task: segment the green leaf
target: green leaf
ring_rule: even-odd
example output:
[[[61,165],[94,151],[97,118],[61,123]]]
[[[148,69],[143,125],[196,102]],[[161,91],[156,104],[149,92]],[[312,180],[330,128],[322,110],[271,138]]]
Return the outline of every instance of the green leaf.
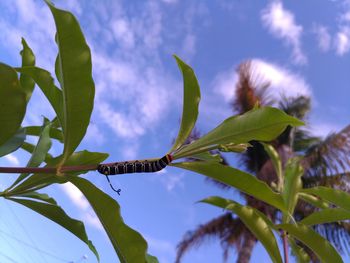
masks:
[[[308,194],[312,194],[317,196],[328,202],[332,203],[337,206],[346,210],[350,211],[350,194],[346,192],[339,190],[326,187],[319,186],[312,188],[304,189],[301,191]]]
[[[64,156],[61,164],[65,163],[68,158],[79,145],[85,134],[90,121],[90,117],[92,112],[93,106],[95,89],[92,77],[92,67],[90,50],[86,42],[78,22],[72,14],[66,11],[55,8],[49,1],[46,1],[53,15],[57,31],[56,37],[59,53],[57,64],[59,69],[57,78],[60,82],[63,93],[63,99],[64,118],[61,122],[64,133]]]
[[[209,152],[204,152],[190,156],[192,158],[196,158],[194,159],[210,162],[221,162],[223,161],[220,155],[218,154],[212,154]]]
[[[303,125],[303,122],[295,118],[288,115],[282,111],[271,107],[264,107],[251,110],[242,115],[233,116],[227,119],[217,127],[199,139],[190,144],[183,147],[174,156],[175,159],[185,157],[192,151],[196,149],[223,144],[234,143],[238,144],[248,142],[252,140],[266,141],[270,141],[283,132],[288,125],[295,126]]]
[[[297,203],[298,199],[298,194],[302,188],[302,184],[301,177],[303,174],[303,169],[299,162],[300,161],[296,158],[292,158],[288,160],[288,161],[285,168],[285,177],[283,190],[282,195],[284,201],[288,211],[288,215],[293,215],[295,207]],[[283,222],[286,223],[288,222],[288,216],[284,214],[283,217]]]
[[[6,196],[15,196],[29,193],[30,192],[36,191],[52,184],[59,183],[65,183],[66,181],[65,177],[63,176],[58,176],[54,174],[34,174],[30,176],[27,179],[16,186],[12,189],[11,189],[14,185],[5,190]]]
[[[84,195],[91,205],[103,226],[118,256],[121,263],[127,263],[131,262],[136,263],[146,263],[146,258],[147,244],[143,237],[137,232],[125,224],[120,214],[120,208],[118,203],[112,198],[88,181],[79,177],[70,177],[69,181],[75,185]]]
[[[64,118],[63,113],[63,98],[62,91],[54,85],[54,81],[50,73],[43,69],[36,67],[25,67],[21,68],[16,68],[17,71],[23,74],[27,75],[32,78],[42,91],[50,103],[54,110],[61,124]]]
[[[0,128],[0,145],[4,144],[7,141],[16,134],[19,129],[25,114],[26,108],[26,95],[21,87],[15,70],[6,64],[0,63]]]
[[[350,218],[350,211],[342,209],[343,208],[328,208],[320,211],[315,212],[306,217],[299,222],[300,223],[307,225],[315,225],[328,223],[340,221],[345,220],[349,220]]]
[[[25,127],[27,136],[28,135],[35,136],[40,136],[41,131],[42,127],[40,126],[29,126]],[[50,138],[55,139],[61,142],[63,142],[63,134],[61,130],[53,127],[51,127],[50,134]]]
[[[301,224],[282,224],[276,226],[283,230],[287,231],[287,233],[297,239],[303,243],[313,251],[319,258],[323,262],[327,262],[338,263],[343,262],[341,256],[337,252],[335,248],[325,239],[320,235],[310,228],[305,225]]]
[[[265,151],[266,151],[270,158],[272,162],[278,178],[278,190],[282,192],[282,187],[281,187],[284,183],[284,179],[282,169],[282,163],[277,151],[275,149],[273,146],[265,143],[262,143],[263,146]]]
[[[16,196],[21,197],[25,197],[35,199],[37,199],[41,201],[55,205],[57,205],[57,202],[52,198],[46,194],[42,193],[34,192],[29,192],[24,194],[18,195]]]
[[[232,143],[228,143],[230,144],[226,144],[222,145],[223,144],[218,145],[218,150],[222,152],[231,152],[242,153],[246,151],[248,147],[252,147],[253,146],[249,143],[242,143],[238,144]]]
[[[49,135],[51,127],[51,122],[47,122],[43,124],[42,131],[37,144],[34,149],[32,153],[32,155],[29,161],[28,162],[26,167],[39,167],[41,163],[45,160],[47,154],[52,144]],[[16,180],[10,188],[17,184],[26,178],[29,174],[27,173],[22,173]]]
[[[242,221],[245,225],[255,236],[262,244],[265,248],[269,254],[273,262],[280,262],[282,263],[282,259],[279,250],[275,237],[269,225],[271,222],[268,223],[265,221],[267,217],[261,217],[260,213],[256,213],[257,210],[251,207],[247,206],[243,206],[232,200],[224,199],[220,197],[213,196],[200,201],[206,203],[231,211],[236,214]]]
[[[301,192],[300,191],[299,196],[303,201],[304,201],[318,208],[324,209],[325,208],[329,208],[329,204],[318,197],[317,197],[313,195]]]
[[[22,57],[22,67],[30,66],[34,66],[35,64],[35,57],[33,52],[26,42],[24,38],[22,38],[22,42],[23,48],[20,53]],[[27,101],[27,104],[31,97],[35,84],[34,80],[29,76],[24,74],[20,74],[20,83],[22,87],[26,94],[26,103]]]
[[[0,145],[0,157],[3,156],[4,156],[17,150],[23,144],[26,137],[25,129],[21,128],[20,128],[14,136],[13,136],[4,143],[5,144]]]
[[[307,263],[311,262],[309,255],[306,253],[304,249],[297,245],[295,241],[292,237],[288,237],[288,241],[292,250],[292,254],[297,258],[297,263]]]
[[[159,263],[158,259],[154,256],[147,254],[146,257],[146,263]]]
[[[83,222],[73,219],[67,215],[63,209],[60,206],[53,204],[38,202],[31,200],[12,198],[7,198],[10,200],[18,203],[25,206],[49,219],[63,227],[69,231],[81,240],[88,245],[89,249],[93,252],[98,260],[99,262],[99,255],[91,241],[88,239]]]
[[[194,72],[192,68],[185,63],[178,57],[174,55],[179,68],[182,72],[184,84],[184,91],[183,110],[181,124],[179,132],[174,144],[169,153],[176,151],[180,147],[181,147],[186,140],[190,134],[196,122],[198,114],[198,107],[200,100],[200,90],[198,82]]]
[[[27,142],[24,142],[21,146],[21,148],[31,154],[34,152],[36,146]],[[47,164],[52,158],[53,158],[51,154],[47,153],[44,160]]]
[[[233,187],[239,190],[271,205],[283,211],[286,211],[286,209],[281,195],[273,191],[265,182],[261,181],[254,176],[234,168],[217,163],[213,162],[205,162],[200,161],[196,162],[191,162],[173,163],[169,165],[189,170],[194,172],[199,173],[216,180]]]

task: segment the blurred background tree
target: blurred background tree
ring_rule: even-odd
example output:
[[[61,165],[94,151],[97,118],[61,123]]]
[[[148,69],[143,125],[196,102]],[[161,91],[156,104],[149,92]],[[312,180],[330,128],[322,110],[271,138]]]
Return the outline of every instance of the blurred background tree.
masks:
[[[250,110],[257,104],[264,106],[271,105],[277,106],[288,114],[305,121],[306,126],[299,128],[287,128],[278,138],[271,142],[280,156],[283,167],[289,158],[297,155],[302,157],[301,161],[304,168],[303,187],[322,186],[328,186],[349,192],[350,188],[349,179],[350,149],[350,124],[339,132],[331,134],[324,138],[312,135],[307,119],[311,109],[311,98],[303,95],[292,97],[282,97],[278,100],[269,93],[270,83],[259,75],[253,62],[248,60],[240,64],[237,69],[238,79],[235,89],[235,96],[231,103],[233,114],[242,114]],[[185,253],[190,249],[198,246],[209,239],[214,237],[219,239],[222,247],[224,260],[227,260],[231,248],[237,250],[237,263],[245,263],[249,262],[252,252],[257,242],[256,238],[246,227],[239,218],[231,213],[225,213],[199,226],[195,229],[186,233],[178,246],[176,262],[180,262]],[[277,177],[272,163],[264,149],[263,145],[256,141],[250,141],[251,145],[244,154],[240,154],[239,163],[243,169],[251,173],[271,186],[277,184]],[[340,253],[347,251],[350,240],[350,222],[343,221],[339,223],[333,223],[314,226],[315,230],[324,236],[337,248]],[[281,220],[281,214],[271,206],[248,195],[241,193],[247,205],[257,208],[275,222]],[[299,220],[318,209],[301,200],[297,206],[294,217]],[[317,259],[310,249],[299,243],[309,255],[312,261],[316,263]],[[200,131],[194,130],[188,142],[200,137]],[[217,186],[227,190],[231,188],[221,183],[210,180]],[[223,157],[223,163],[228,163]]]

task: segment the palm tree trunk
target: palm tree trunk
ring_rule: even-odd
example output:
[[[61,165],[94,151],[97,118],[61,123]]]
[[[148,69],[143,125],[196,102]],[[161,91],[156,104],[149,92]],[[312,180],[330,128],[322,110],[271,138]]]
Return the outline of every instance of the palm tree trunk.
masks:
[[[255,237],[249,232],[251,231],[247,231],[244,237],[244,241],[241,249],[238,253],[237,263],[249,263],[253,249],[257,241]]]

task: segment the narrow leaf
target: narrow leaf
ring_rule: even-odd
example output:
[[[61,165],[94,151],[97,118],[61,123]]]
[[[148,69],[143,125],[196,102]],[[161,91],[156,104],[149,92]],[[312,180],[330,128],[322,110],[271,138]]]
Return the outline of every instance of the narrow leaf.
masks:
[[[34,152],[36,146],[27,142],[24,142],[21,146],[21,148],[31,154]],[[52,158],[53,158],[51,154],[47,153],[44,160],[47,164]]]
[[[328,223],[340,221],[345,220],[349,220],[350,218],[350,211],[342,209],[343,208],[328,208],[320,211],[315,212],[306,217],[299,222],[300,223],[307,225],[315,225]]]
[[[248,142],[252,140],[266,141],[270,141],[283,132],[288,125],[295,126],[303,125],[303,122],[295,118],[288,115],[282,111],[271,107],[264,107],[250,110],[244,114],[231,117],[227,119],[217,127],[199,139],[181,149],[178,153],[174,154],[174,158],[186,157],[188,153],[189,153],[195,149],[222,144],[234,143],[238,144]]]
[[[234,168],[217,163],[213,162],[205,162],[200,161],[196,162],[191,162],[173,163],[170,165],[181,168],[205,175],[206,176],[238,189],[238,190],[250,195],[275,207],[283,211],[286,211],[281,195],[273,191],[265,182],[261,181],[254,176]]]
[[[350,211],[350,194],[346,192],[339,190],[326,187],[319,186],[317,187],[305,189],[301,190],[305,193],[312,194],[317,196],[328,202],[332,203],[337,206],[346,210]]]
[[[313,195],[301,192],[300,191],[299,196],[303,201],[304,201],[318,208],[324,209],[325,208],[329,208],[329,204],[321,199],[322,198],[317,197]]]
[[[227,210],[231,211],[237,215],[242,221],[245,225],[255,236],[262,244],[265,248],[269,254],[272,261],[275,262],[280,262],[282,263],[282,259],[279,250],[275,237],[269,225],[272,222],[266,223],[266,217],[261,217],[260,213],[256,213],[257,210],[251,207],[247,206],[243,206],[232,200],[224,199],[220,197],[213,196],[205,199],[199,202],[206,203],[223,208]]]
[[[69,181],[79,188],[91,205],[103,226],[118,256],[121,263],[127,263],[131,262],[136,263],[146,263],[146,258],[147,244],[143,237],[137,232],[125,224],[120,214],[120,208],[118,203],[112,198],[88,181],[79,177],[70,177]]]
[[[43,125],[41,134],[39,138],[38,142],[33,151],[30,159],[28,162],[26,167],[36,167],[40,166],[41,163],[45,161],[46,155],[51,147],[52,144],[49,135],[51,127],[51,123],[47,121],[47,123]],[[12,187],[20,182],[28,176],[30,174],[24,173],[23,172],[16,180],[11,187],[12,189]]]
[[[95,91],[92,76],[92,67],[90,50],[86,42],[78,22],[74,16],[69,12],[55,8],[49,1],[46,1],[53,15],[57,30],[56,39],[59,51],[58,62],[59,69],[57,73],[61,74],[57,78],[60,82],[64,98],[63,103],[64,115],[63,122],[61,121],[64,133],[64,156],[61,164],[63,164],[79,145],[85,134],[90,121],[90,118],[93,107],[94,95]]]
[[[53,204],[38,202],[31,200],[22,199],[14,198],[9,198],[9,200],[13,201],[25,206],[49,219],[63,227],[69,231],[81,240],[88,245],[89,249],[93,252],[98,260],[99,262],[99,255],[91,241],[88,239],[83,222],[73,219],[67,215],[63,209],[59,206]]]
[[[4,143],[5,144],[0,145],[0,157],[3,156],[4,156],[17,150],[23,144],[26,137],[25,129],[21,128],[20,128],[14,136],[13,136]]]
[[[230,143],[228,144],[222,144],[218,145],[218,150],[222,152],[231,152],[242,153],[246,151],[248,147],[252,147],[253,146],[249,143],[242,143],[238,144],[234,143]]]
[[[19,129],[25,114],[26,108],[26,95],[21,87],[15,70],[6,64],[0,63],[0,128],[0,145],[4,144],[7,141],[16,134]]]
[[[54,81],[50,73],[43,69],[36,67],[25,67],[21,68],[16,68],[17,71],[23,74],[27,75],[32,78],[42,91],[50,103],[54,110],[60,122],[62,123],[64,117],[63,114],[63,98],[62,91],[54,85]]]
[[[210,162],[221,162],[223,161],[220,155],[218,154],[212,154],[209,152],[204,152],[202,153],[196,154],[191,156],[190,158],[193,158],[199,160]]]
[[[63,142],[63,134],[61,130],[53,127],[51,127],[50,134],[50,138],[55,139],[61,142]],[[26,134],[28,135],[35,136],[39,136],[41,132],[42,127],[38,126],[28,126],[23,128],[27,129],[26,130]]]
[[[22,44],[23,48],[20,53],[22,58],[22,67],[30,66],[34,66],[35,64],[35,57],[33,52],[26,42],[24,38],[22,38]],[[25,92],[26,94],[26,103],[27,101],[27,104],[31,97],[35,84],[34,80],[29,76],[24,74],[20,74],[20,82],[21,86]]]
[[[177,137],[173,146],[169,152],[172,152],[178,149],[186,140],[190,134],[196,122],[198,114],[198,107],[200,100],[200,90],[198,82],[194,72],[192,68],[185,63],[178,57],[175,54],[174,56],[183,76],[184,93],[183,106],[183,110],[181,124],[179,132]]]
[[[299,192],[302,188],[302,184],[301,177],[303,174],[303,169],[301,165],[299,164],[299,160],[295,158],[291,158],[293,159],[289,159],[286,165],[284,175],[285,173],[285,177],[283,191],[282,196],[286,206],[288,210],[288,214],[291,215],[294,213],[294,209],[297,203],[298,199],[298,194]],[[283,223],[287,223],[287,217],[284,213]]]
[[[288,241],[292,250],[292,254],[297,258],[297,263],[307,263],[311,262],[309,255],[306,253],[304,249],[297,245],[295,241],[292,237],[288,237]]]
[[[147,254],[146,257],[146,263],[159,263],[158,259],[154,256]]]
[[[281,229],[287,231],[287,233],[297,239],[303,243],[313,251],[319,258],[322,262],[326,262],[339,263],[343,262],[341,257],[336,250],[327,240],[310,228],[305,225],[301,224],[282,224],[276,226]]]
[[[282,191],[281,187],[284,183],[284,178],[282,172],[282,163],[277,151],[275,149],[273,146],[265,143],[262,143],[263,146],[265,151],[266,151],[270,158],[272,162],[278,178],[278,187],[279,191]]]
[[[42,193],[34,192],[30,192],[23,194],[17,196],[19,197],[24,197],[28,198],[37,199],[41,201],[55,205],[57,205],[57,202],[51,197],[46,194]]]

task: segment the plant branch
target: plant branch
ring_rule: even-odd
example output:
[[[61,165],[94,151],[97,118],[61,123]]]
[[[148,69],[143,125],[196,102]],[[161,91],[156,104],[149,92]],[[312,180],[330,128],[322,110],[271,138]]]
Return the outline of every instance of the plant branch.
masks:
[[[285,231],[281,231],[281,234],[283,242],[284,258],[284,263],[288,263],[289,261],[288,246],[288,244],[287,235]]]
[[[0,167],[0,173],[14,173],[18,174],[19,173],[45,173],[52,174],[52,173],[56,174],[57,172],[57,168],[53,167]],[[78,166],[64,166],[60,168],[60,173],[73,172],[95,170],[97,169],[97,165],[82,165]]]

